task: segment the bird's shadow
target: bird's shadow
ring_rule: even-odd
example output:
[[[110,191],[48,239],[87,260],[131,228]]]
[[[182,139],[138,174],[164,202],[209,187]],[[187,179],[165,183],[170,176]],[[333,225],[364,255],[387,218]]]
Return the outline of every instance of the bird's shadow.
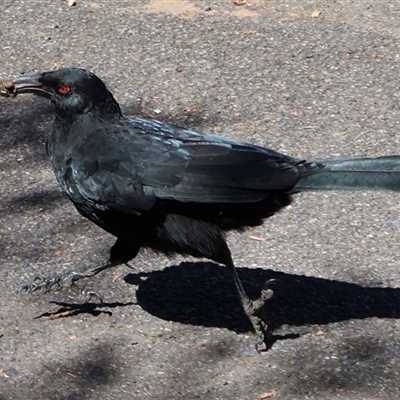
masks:
[[[147,273],[130,273],[123,278],[128,284],[138,285],[137,294],[137,303],[91,303],[77,304],[52,302],[61,308],[53,312],[47,312],[37,317],[47,317],[54,318],[75,316],[82,313],[96,316],[103,314],[113,315],[109,309],[137,304],[149,313],[165,320],[201,326],[226,328],[239,333],[252,332],[252,326],[242,310],[234,288],[224,266],[208,262],[184,262],[159,271]],[[274,291],[274,297],[267,302],[266,308],[271,329],[276,330],[284,325],[293,326],[321,325],[353,319],[363,319],[372,317],[387,318],[400,318],[400,288],[376,287],[364,287],[357,284],[261,269],[236,268],[244,287],[251,298],[257,298],[263,285],[267,280],[274,279],[271,287]]]
[[[82,303],[69,303],[65,302],[51,301],[50,303],[60,307],[57,311],[41,313],[43,314],[36,316],[35,319],[39,319],[44,317],[48,317],[50,319],[55,319],[76,316],[80,314],[89,314],[96,317],[102,314],[105,314],[111,317],[112,313],[109,309],[134,305],[138,303],[132,302],[122,303],[118,302],[108,303],[101,302],[101,303],[92,302]]]
[[[238,268],[238,272],[247,293],[254,299],[258,297],[264,282],[270,279],[277,279],[272,285],[275,295],[266,305],[270,326],[273,330],[285,325],[294,326],[319,325],[352,319],[362,319],[371,317],[400,318],[400,289],[384,287],[365,287],[355,284],[332,280],[283,273],[270,270]],[[214,327],[223,327],[240,333],[249,332],[252,328],[242,309],[232,284],[224,267],[217,264],[206,262],[184,262],[159,271],[148,273],[130,273],[125,278],[126,282],[138,285],[137,296],[138,304],[149,313],[163,319],[182,323]]]

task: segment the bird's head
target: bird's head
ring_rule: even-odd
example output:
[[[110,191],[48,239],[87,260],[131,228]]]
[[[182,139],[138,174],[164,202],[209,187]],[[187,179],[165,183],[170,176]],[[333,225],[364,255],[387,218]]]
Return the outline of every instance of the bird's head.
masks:
[[[23,76],[13,81],[16,88],[16,93],[31,93],[51,99],[56,109],[56,113],[61,117],[69,117],[87,113],[96,110],[104,114],[113,114],[122,115],[119,106],[101,79],[89,71],[77,68],[65,68],[34,75],[29,75]]]

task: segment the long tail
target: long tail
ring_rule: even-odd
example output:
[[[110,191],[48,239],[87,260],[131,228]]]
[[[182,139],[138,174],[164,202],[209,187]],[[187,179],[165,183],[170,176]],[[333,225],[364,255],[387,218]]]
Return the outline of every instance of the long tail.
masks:
[[[304,177],[300,179],[291,192],[296,192],[308,190],[312,191],[325,190],[349,190],[353,191],[360,190],[385,190],[400,191],[400,156],[384,156],[386,157],[351,159],[347,158],[322,160],[316,160],[315,163],[323,167],[318,172]]]

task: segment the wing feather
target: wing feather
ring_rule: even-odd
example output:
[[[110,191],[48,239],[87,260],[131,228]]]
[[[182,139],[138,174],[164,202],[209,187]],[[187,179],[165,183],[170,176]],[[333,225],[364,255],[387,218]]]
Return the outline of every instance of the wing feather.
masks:
[[[71,170],[69,174],[78,192],[85,200],[102,207],[113,207],[136,213],[153,208],[158,198],[165,199],[172,199],[183,202],[212,203],[229,203],[252,202],[264,199],[273,191],[288,190],[296,184],[299,178],[299,170],[296,165],[301,160],[286,156],[275,151],[234,140],[206,134],[202,134],[156,121],[140,119],[124,119],[109,132],[97,136],[95,131],[83,144],[73,150],[68,161]],[[96,141],[97,137],[105,138],[101,144]]]

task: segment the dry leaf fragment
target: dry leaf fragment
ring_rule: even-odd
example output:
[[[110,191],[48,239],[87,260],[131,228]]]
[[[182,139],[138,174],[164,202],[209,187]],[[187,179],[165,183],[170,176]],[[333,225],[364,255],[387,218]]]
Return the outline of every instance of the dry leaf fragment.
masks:
[[[52,320],[64,317],[68,317],[68,316],[72,315],[73,311],[74,310],[67,310],[65,311],[58,311],[50,315],[49,319]]]
[[[66,374],[72,377],[76,378],[78,376],[70,369],[68,369],[64,372],[66,372]]]
[[[244,32],[246,35],[251,35],[257,33],[257,31],[255,30],[249,29]]]
[[[324,335],[324,331],[323,330],[319,328],[316,333],[316,335],[321,336],[319,335]]]
[[[257,236],[251,236],[253,235],[249,236],[249,238],[254,240],[261,241],[266,241],[267,239],[263,237]]]
[[[185,107],[184,107],[183,111],[186,112],[194,111],[199,109],[199,105],[197,104],[191,104],[193,105],[189,105]]]
[[[77,335],[73,334],[68,338],[71,340],[76,340],[77,339]]]
[[[112,280],[112,282],[115,282],[120,279],[123,275],[124,274],[117,274],[119,275],[115,275]]]
[[[0,369],[0,375],[6,378],[9,378],[9,376],[5,373],[3,369]]]
[[[257,400],[263,400],[271,397],[277,393],[277,390],[275,389],[270,390],[269,392],[265,392],[261,394],[258,397],[257,395]]]
[[[314,10],[311,14],[312,19],[313,18],[317,18],[321,15],[322,11],[318,10]]]
[[[237,5],[242,5],[246,4],[247,0],[232,0],[233,3]]]

